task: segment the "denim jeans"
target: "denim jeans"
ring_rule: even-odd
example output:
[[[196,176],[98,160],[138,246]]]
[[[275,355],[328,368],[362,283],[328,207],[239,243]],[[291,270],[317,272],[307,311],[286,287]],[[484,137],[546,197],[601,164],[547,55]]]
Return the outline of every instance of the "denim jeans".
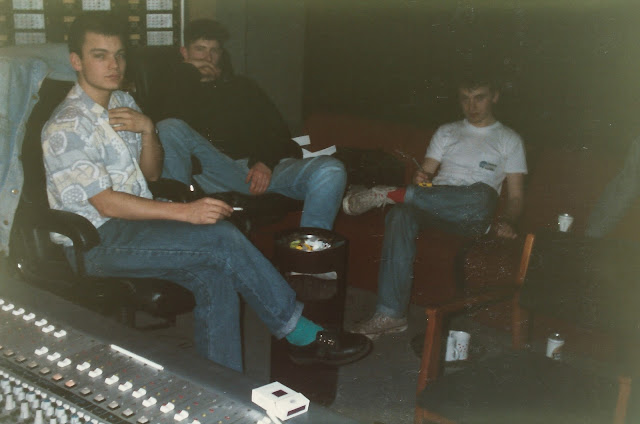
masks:
[[[87,274],[108,277],[148,277],[170,280],[190,290],[194,295],[196,302],[194,313],[194,339],[197,350],[208,359],[238,371],[242,370],[239,294],[244,299],[277,338],[282,338],[294,329],[302,311],[302,304],[296,301],[294,292],[266,258],[229,222],[222,221],[212,225],[196,225],[175,221],[138,221],[111,219],[98,229],[101,240],[100,244],[85,254]],[[71,250],[67,248],[68,257]]]
[[[591,237],[602,237],[613,230],[617,224],[624,216],[631,205],[640,195],[640,137],[638,137],[632,143],[626,158],[623,168],[608,184],[589,217],[585,234]]]
[[[165,153],[163,173],[163,177],[177,180],[189,185],[192,177],[191,156],[196,156],[202,164],[202,173],[194,176],[194,180],[208,193],[231,191],[249,194],[249,184],[245,182],[249,170],[248,159],[234,160],[218,150],[207,140],[183,121],[175,119],[166,119],[157,124]],[[326,155],[313,158],[303,159],[286,158],[280,161],[273,170],[270,183],[267,189],[267,193],[278,193],[294,199],[304,200],[303,211],[300,226],[321,228],[330,230],[340,207],[346,183],[346,172],[342,162]]]
[[[409,304],[413,274],[412,270],[416,252],[416,239],[420,230],[429,227],[436,227],[459,235],[479,235],[485,233],[490,223],[497,200],[497,193],[493,188],[483,183],[476,183],[469,186],[434,186],[426,189],[415,185],[407,187],[404,203],[397,204],[390,210],[385,219],[385,231],[378,280],[378,300],[377,311],[396,318],[403,317]]]

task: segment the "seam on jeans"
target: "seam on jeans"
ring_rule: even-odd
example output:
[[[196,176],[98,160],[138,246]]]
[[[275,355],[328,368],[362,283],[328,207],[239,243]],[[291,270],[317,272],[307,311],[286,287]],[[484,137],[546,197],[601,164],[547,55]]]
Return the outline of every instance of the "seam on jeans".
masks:
[[[116,247],[104,246],[98,245],[91,250],[98,250],[108,252],[137,253],[145,254],[146,255],[156,253],[161,254],[165,254],[169,253],[174,254],[182,254],[184,253],[192,255],[193,254],[210,254],[210,250],[184,250],[160,249],[156,248],[152,249],[147,249],[130,247]]]

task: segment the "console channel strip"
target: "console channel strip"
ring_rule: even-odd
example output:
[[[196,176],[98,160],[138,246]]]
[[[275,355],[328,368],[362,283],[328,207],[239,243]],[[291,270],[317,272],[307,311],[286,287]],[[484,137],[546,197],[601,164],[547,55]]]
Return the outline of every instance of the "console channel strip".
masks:
[[[264,412],[229,397],[221,391],[195,384],[167,371],[162,366],[115,345],[109,345],[79,331],[54,322],[7,300],[0,298],[0,423],[24,424],[85,424],[127,423],[144,424],[183,423],[193,424],[254,423],[264,418]]]

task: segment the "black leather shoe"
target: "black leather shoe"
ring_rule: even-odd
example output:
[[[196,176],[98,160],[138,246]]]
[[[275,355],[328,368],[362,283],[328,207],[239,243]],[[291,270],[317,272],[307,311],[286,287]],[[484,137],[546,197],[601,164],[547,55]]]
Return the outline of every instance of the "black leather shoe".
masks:
[[[336,366],[344,365],[359,360],[369,353],[372,347],[372,341],[363,335],[345,332],[339,333],[335,331],[324,330],[317,333],[315,341],[308,345],[304,346],[297,346],[289,344],[289,356],[293,363],[302,365],[319,363]]]

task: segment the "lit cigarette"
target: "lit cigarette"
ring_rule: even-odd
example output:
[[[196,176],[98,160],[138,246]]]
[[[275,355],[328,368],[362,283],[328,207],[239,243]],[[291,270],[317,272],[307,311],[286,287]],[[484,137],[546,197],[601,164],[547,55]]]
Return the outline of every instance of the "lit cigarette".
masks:
[[[242,211],[244,210],[243,207],[233,207],[233,210],[236,211]]]

